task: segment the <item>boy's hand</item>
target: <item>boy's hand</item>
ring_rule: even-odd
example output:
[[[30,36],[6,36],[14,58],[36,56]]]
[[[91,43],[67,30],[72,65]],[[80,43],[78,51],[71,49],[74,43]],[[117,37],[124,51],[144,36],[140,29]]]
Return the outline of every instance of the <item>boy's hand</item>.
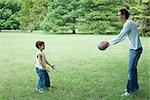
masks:
[[[52,64],[51,66],[54,70],[56,68],[54,66],[56,65]]]

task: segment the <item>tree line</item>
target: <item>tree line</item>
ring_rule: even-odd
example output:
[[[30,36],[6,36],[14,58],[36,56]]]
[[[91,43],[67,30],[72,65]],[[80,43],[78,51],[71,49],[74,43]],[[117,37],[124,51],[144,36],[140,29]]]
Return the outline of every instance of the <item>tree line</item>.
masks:
[[[23,31],[30,30],[30,33],[31,32],[35,30],[42,30],[46,31],[50,33],[70,33],[74,34],[78,33],[83,34],[118,34],[119,31],[121,27],[121,23],[117,20],[116,15],[119,9],[123,7],[128,9],[131,13],[131,19],[135,20],[138,26],[141,35],[148,36],[150,36],[150,1],[148,0],[1,0],[0,3],[0,30],[25,30]]]

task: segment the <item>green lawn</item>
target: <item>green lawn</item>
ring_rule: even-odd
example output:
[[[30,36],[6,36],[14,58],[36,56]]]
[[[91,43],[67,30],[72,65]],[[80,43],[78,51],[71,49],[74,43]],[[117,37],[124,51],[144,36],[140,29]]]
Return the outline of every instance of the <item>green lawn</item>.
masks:
[[[99,51],[96,46],[99,40],[109,40],[114,36],[88,35],[45,35],[33,33],[0,33],[0,100],[150,100],[150,86],[149,88],[150,81],[150,67],[150,38],[142,37],[141,38],[144,49],[138,65],[138,69],[139,81],[140,89],[134,94],[129,97],[121,97],[120,94],[122,94],[127,82],[127,75],[128,49],[128,40],[126,39],[125,41],[107,49],[106,51]],[[55,88],[40,94],[35,93],[34,90],[36,86],[38,78],[35,72],[34,66],[35,64],[35,54],[36,52],[35,41],[39,39],[44,40],[46,45],[45,52],[47,58],[51,63],[56,64],[56,70],[52,70],[49,74],[51,78],[52,84]]]

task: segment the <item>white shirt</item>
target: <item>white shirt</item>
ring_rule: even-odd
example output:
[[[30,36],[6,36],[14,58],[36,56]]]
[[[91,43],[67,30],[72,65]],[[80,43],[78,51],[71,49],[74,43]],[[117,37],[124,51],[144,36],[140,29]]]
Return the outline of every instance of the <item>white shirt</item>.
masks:
[[[46,61],[45,54],[43,52],[39,51],[36,53],[36,67],[40,68],[38,69],[43,69],[42,65],[40,64],[38,59],[38,55],[41,55],[42,57],[42,61],[44,65],[46,65]]]
[[[126,20],[126,21],[123,26],[123,28],[119,34],[120,35],[118,35],[110,40],[109,42],[110,46],[118,43],[122,41],[126,38],[127,35],[129,40],[130,49],[134,49],[135,50],[141,47],[142,47],[141,42],[139,38],[139,37],[136,24],[131,20]]]

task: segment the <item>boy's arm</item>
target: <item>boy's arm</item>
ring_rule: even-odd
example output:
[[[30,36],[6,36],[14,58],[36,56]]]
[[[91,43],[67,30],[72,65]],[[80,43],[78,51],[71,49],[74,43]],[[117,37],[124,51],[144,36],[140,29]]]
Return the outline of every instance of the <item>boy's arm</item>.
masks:
[[[55,65],[50,64],[46,59],[46,63],[54,69],[54,67]]]
[[[46,66],[43,64],[42,60],[42,56],[43,55],[39,54],[37,56],[39,62],[42,66],[44,70],[46,70]]]
[[[54,69],[54,67],[55,65],[49,63],[46,58],[44,54],[44,58],[45,60],[47,65],[48,65]]]

